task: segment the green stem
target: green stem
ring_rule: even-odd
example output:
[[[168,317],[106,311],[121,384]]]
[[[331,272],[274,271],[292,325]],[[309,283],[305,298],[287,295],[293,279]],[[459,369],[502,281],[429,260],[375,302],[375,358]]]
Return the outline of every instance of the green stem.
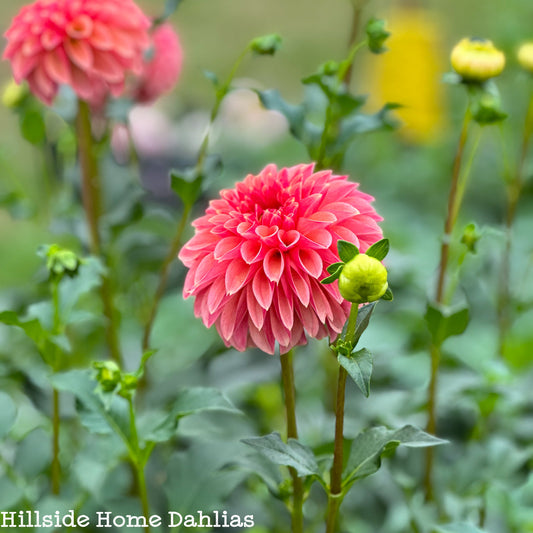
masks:
[[[336,529],[338,511],[342,502],[344,495],[342,489],[343,455],[344,441],[344,418],[345,392],[347,373],[343,366],[339,365],[339,369],[335,413],[335,427],[334,456],[330,476],[330,488],[328,496],[328,506],[326,524],[326,533],[334,533]],[[351,310],[346,329],[345,340],[353,343],[355,338],[358,310],[358,304],[352,304]]]
[[[149,348],[151,333],[159,305],[161,299],[165,291],[170,267],[181,247],[184,233],[192,207],[191,205],[185,205],[168,253],[164,260],[160,270],[158,285],[148,314],[148,318],[144,326],[142,342],[142,348],[144,352]],[[221,103],[229,91],[234,77],[237,71],[250,49],[250,45],[248,45],[237,59],[224,83],[217,90],[215,103],[211,112],[209,123],[199,151],[195,168],[195,174],[198,176],[202,174],[209,143],[210,134],[214,123],[219,114]]]
[[[132,464],[135,470],[137,479],[137,488],[142,507],[143,514],[148,524],[150,517],[150,512],[148,496],[144,469],[145,467],[145,461],[142,459],[136,423],[135,411],[132,397],[130,396],[128,399],[130,419],[130,429],[132,446],[134,454],[131,457]],[[148,525],[144,528],[145,533],[150,533],[150,526]]]
[[[505,341],[512,323],[511,312],[511,302],[510,271],[511,269],[510,258],[512,250],[512,237],[517,208],[524,182],[524,171],[532,133],[533,133],[533,91],[529,98],[528,106],[525,121],[520,155],[516,171],[507,186],[507,193],[508,197],[505,223],[506,233],[505,246],[502,261],[500,275],[500,285],[498,303],[499,354],[503,355]]]
[[[52,493],[56,495],[60,494],[60,477],[61,473],[60,469],[59,454],[60,449],[59,446],[60,419],[59,404],[59,394],[58,390],[54,388],[53,391],[53,454],[51,470],[52,489]]]
[[[464,174],[464,179],[460,181],[463,157],[468,135],[468,131],[471,120],[470,106],[468,106],[465,113],[457,149],[453,164],[452,177],[448,201],[447,215],[444,226],[444,234],[442,238],[438,276],[435,300],[437,304],[442,304],[444,299],[445,284],[449,259],[449,252],[452,235],[462,199],[468,173]],[[440,362],[441,352],[440,346],[432,345],[430,353],[431,361],[431,371],[427,402],[428,418],[426,429],[429,434],[434,434],[436,429],[436,405],[438,370]],[[433,447],[427,447],[425,454],[424,489],[426,501],[432,501],[434,496],[433,477],[434,452]]]
[[[90,250],[93,255],[100,256],[102,251],[99,230],[99,223],[101,212],[101,202],[100,179],[97,158],[95,157],[94,146],[91,128],[91,118],[89,105],[81,99],[78,103],[78,112],[76,123],[80,166],[82,171],[82,201],[89,228],[90,240]],[[109,348],[111,357],[120,365],[122,361],[118,337],[118,329],[113,301],[113,287],[108,275],[103,275],[100,292],[103,305],[103,311],[106,318],[106,341]]]
[[[293,353],[292,350],[280,356],[281,366],[282,383],[285,400],[287,431],[287,438],[297,439],[298,435],[296,418],[295,399],[295,388],[293,362]],[[303,482],[294,468],[289,467],[289,471],[292,479],[293,489],[292,516],[292,533],[303,533]]]

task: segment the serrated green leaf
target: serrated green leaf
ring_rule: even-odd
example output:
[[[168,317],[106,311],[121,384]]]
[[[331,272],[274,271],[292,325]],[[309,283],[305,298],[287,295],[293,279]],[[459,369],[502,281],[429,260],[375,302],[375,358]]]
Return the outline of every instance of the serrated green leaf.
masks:
[[[87,414],[84,421],[88,423],[88,429],[97,433],[103,432],[104,422],[116,434],[122,439],[131,454],[135,457],[135,452],[131,449],[130,438],[131,440],[129,409],[127,401],[121,397],[112,395],[106,405],[97,390],[98,383],[93,379],[91,371],[81,370],[73,370],[67,372],[56,374],[51,377],[52,384],[59,390],[72,393],[84,406],[92,415]]]
[[[448,337],[462,334],[465,330],[469,321],[469,311],[467,307],[463,307],[454,309],[430,302],[427,307],[425,319],[432,337],[433,342],[436,346],[440,346]]]
[[[385,238],[377,242],[372,245],[366,250],[365,254],[378,260],[381,261],[387,256],[390,247],[389,240]]]
[[[171,186],[172,190],[179,196],[186,208],[192,207],[200,195],[202,188],[203,180],[201,176],[194,177],[192,180],[183,174],[180,174],[174,170],[170,172]]]
[[[348,373],[352,378],[365,397],[368,397],[370,393],[370,383],[373,367],[373,355],[366,349],[364,348],[354,353],[350,357],[346,357],[340,354],[338,356],[338,362]]]
[[[368,326],[373,312],[378,302],[373,302],[363,306],[359,308],[357,317],[356,326],[356,330],[354,335],[353,346],[356,346],[360,338]]]
[[[246,439],[240,441],[251,446],[274,463],[279,465],[290,466],[296,469],[297,473],[301,477],[309,475],[319,475],[319,468],[313,453],[310,448],[302,444],[295,439],[288,439],[287,443],[283,442],[279,433],[272,433],[265,436]]]
[[[349,262],[352,259],[359,254],[359,250],[358,250],[357,246],[347,241],[341,240],[337,240],[337,247],[339,258],[345,263]]]
[[[11,398],[7,393],[0,391],[0,439],[7,435],[10,430],[15,422],[17,415],[17,408],[15,404]]]
[[[384,427],[375,427],[361,433],[353,440],[349,458],[343,474],[343,484],[348,487],[357,480],[368,476],[376,472],[381,467],[381,458],[387,454],[391,454],[398,445],[403,445],[409,447],[423,447],[439,445],[448,442],[432,436],[413,426],[408,425],[396,430],[390,430]]]

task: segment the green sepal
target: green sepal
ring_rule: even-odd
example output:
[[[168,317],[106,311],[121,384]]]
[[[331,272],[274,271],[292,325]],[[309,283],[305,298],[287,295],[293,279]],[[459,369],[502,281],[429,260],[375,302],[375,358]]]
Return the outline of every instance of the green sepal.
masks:
[[[380,299],[383,300],[388,301],[392,301],[393,299],[393,293],[390,288],[391,287],[388,287],[385,293]]]
[[[338,240],[337,245],[338,254],[341,260],[346,263],[353,259],[357,255],[359,254],[359,250],[357,246],[347,241],[342,240]]]
[[[344,266],[344,263],[340,262],[332,264],[328,268],[327,266],[327,271],[331,274],[330,276],[322,280],[321,281],[322,284],[328,284],[332,283],[339,278]]]
[[[389,251],[390,247],[389,240],[384,238],[370,246],[366,251],[365,254],[378,260],[381,261],[386,257]]]

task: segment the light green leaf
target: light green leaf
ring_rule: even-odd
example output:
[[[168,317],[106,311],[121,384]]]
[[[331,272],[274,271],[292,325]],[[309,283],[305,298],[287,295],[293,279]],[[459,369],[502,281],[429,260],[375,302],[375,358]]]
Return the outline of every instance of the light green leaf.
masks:
[[[383,239],[371,245],[366,251],[365,254],[378,260],[381,261],[386,257],[389,251],[390,245],[388,239]]]
[[[460,522],[441,526],[437,526],[437,531],[440,533],[486,533],[486,531],[482,530],[475,526],[471,524],[464,522]]]
[[[0,439],[7,435],[10,430],[15,422],[17,415],[17,408],[15,404],[9,395],[3,392],[0,392]]]
[[[293,136],[301,140],[304,133],[305,115],[304,109],[302,105],[296,105],[290,104],[283,99],[280,93],[276,88],[271,90],[261,91],[256,91],[262,104],[266,109],[276,111],[282,114],[288,121],[290,130]]]
[[[190,207],[195,203],[201,192],[203,180],[202,176],[190,177],[176,170],[172,170],[170,173],[171,185],[172,190],[180,197],[185,207]]]
[[[373,367],[373,355],[366,349],[364,348],[354,353],[350,357],[346,357],[340,354],[338,356],[338,362],[348,373],[350,375],[365,397],[368,397],[370,393],[370,383]]]
[[[272,433],[266,436],[243,439],[241,442],[251,446],[274,463],[279,465],[290,466],[296,469],[297,473],[301,477],[309,475],[319,475],[319,468],[313,453],[307,446],[305,446],[295,439],[288,439],[287,443],[283,442],[279,433]]]
[[[14,464],[15,469],[22,475],[29,480],[33,480],[50,465],[52,458],[52,451],[51,438],[49,434],[41,428],[36,428],[25,436],[23,440],[17,446]]]
[[[15,507],[23,497],[23,490],[6,477],[2,477],[0,480],[0,508],[3,511],[8,511],[15,508]]]
[[[398,430],[390,430],[384,427],[376,427],[359,434],[352,442],[350,454],[343,476],[343,484],[348,487],[357,480],[368,476],[374,473],[380,468],[382,456],[392,453],[399,444],[410,447],[423,447],[439,445],[448,442],[432,436],[413,426],[408,425]]]
[[[349,262],[352,259],[359,254],[358,248],[353,244],[347,241],[341,240],[337,240],[337,248],[340,259],[345,263]]]
[[[435,303],[428,302],[425,318],[429,330],[432,336],[433,342],[436,346],[440,346],[448,337],[462,334],[465,330],[469,321],[469,311],[467,307],[456,308],[454,309]]]

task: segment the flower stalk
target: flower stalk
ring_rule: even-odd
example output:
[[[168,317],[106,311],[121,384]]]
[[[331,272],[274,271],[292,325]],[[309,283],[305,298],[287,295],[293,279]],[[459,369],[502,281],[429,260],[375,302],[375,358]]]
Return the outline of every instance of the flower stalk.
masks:
[[[296,418],[295,399],[295,389],[293,359],[293,351],[292,350],[280,356],[282,383],[284,393],[286,414],[287,438],[297,439],[298,435]],[[292,511],[292,533],[303,533],[303,481],[298,475],[297,471],[293,467],[289,467],[289,471],[292,479],[293,492]]]
[[[80,164],[82,173],[82,201],[89,228],[90,240],[90,250],[93,255],[100,256],[102,252],[101,240],[99,230],[99,223],[101,212],[101,201],[100,180],[98,164],[94,151],[94,145],[91,128],[91,118],[89,105],[85,101],[79,100],[76,126]],[[104,315],[107,319],[106,328],[106,339],[111,358],[120,364],[122,359],[119,345],[117,320],[113,302],[113,290],[111,281],[108,276],[104,274],[100,290]]]
[[[344,420],[345,390],[347,374],[346,370],[339,364],[339,368],[335,414],[335,427],[334,456],[330,476],[330,486],[328,496],[328,505],[326,527],[326,533],[334,533],[336,530],[338,511],[342,502],[344,495],[342,488],[343,453],[344,437]],[[358,304],[352,304],[351,311],[349,316],[344,340],[350,343],[354,343],[355,337],[358,311],[359,307]]]

